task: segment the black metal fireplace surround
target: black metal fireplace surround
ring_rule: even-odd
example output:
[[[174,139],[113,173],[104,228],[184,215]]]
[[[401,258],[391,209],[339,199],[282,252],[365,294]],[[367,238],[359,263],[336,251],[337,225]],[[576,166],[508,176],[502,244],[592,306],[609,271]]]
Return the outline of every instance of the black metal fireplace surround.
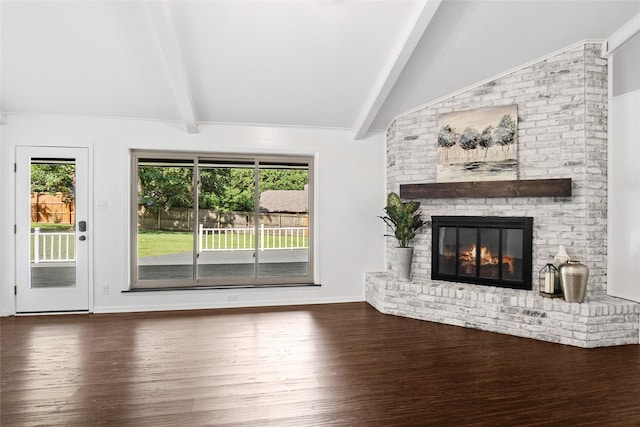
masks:
[[[527,290],[532,290],[532,238],[533,218],[527,217],[433,216],[432,221],[432,279]]]

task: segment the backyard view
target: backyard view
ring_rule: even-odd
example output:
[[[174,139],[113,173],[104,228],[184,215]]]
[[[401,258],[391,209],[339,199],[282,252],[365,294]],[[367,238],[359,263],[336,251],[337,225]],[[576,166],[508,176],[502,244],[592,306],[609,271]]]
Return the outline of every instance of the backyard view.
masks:
[[[31,265],[30,284],[31,288],[66,288],[75,286],[76,264],[75,243],[75,197],[74,192],[76,169],[75,163],[64,159],[54,160],[48,159],[41,160],[33,159],[31,164],[30,187],[30,239],[29,244]]]
[[[193,248],[193,236],[192,232],[158,230],[150,230],[140,229],[138,232],[138,253],[140,257],[145,257],[180,253],[191,252]],[[242,236],[236,233],[232,236],[225,237],[224,233],[225,229],[221,229],[222,233],[217,233],[211,238],[210,236],[207,247],[212,248],[222,248],[232,250],[246,249],[248,241],[253,245],[255,240],[246,238],[244,240]],[[269,248],[294,248],[297,243],[302,247],[308,247],[308,236],[279,236],[267,235],[264,240],[264,245]]]
[[[138,160],[137,210],[136,267],[138,281],[187,280],[247,277],[293,277],[309,275],[309,165],[266,163],[258,165],[252,160],[217,161],[199,160],[197,168],[192,160],[151,159]],[[74,164],[33,164],[31,172],[31,262],[39,267],[73,265],[75,252]]]
[[[257,270],[260,277],[281,276],[303,276],[308,274],[308,249],[309,243],[307,186],[309,181],[308,168],[268,164],[257,168],[254,160],[217,160],[199,159],[196,167],[193,160],[175,160],[163,158],[138,159],[138,175],[137,276],[137,281],[186,280],[255,277]],[[258,178],[258,201],[254,182]]]
[[[74,260],[75,241],[73,237],[75,230],[74,190],[75,170],[75,165],[60,163],[33,163],[31,167],[31,245],[31,259],[35,262],[42,260]]]

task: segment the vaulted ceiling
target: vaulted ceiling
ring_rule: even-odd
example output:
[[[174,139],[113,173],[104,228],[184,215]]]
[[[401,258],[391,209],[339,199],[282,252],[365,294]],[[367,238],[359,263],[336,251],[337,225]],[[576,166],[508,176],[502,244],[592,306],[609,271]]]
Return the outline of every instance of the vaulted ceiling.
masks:
[[[189,132],[197,132],[198,123],[237,123],[346,128],[360,138],[370,131],[385,129],[398,114],[582,40],[604,40],[640,11],[640,1],[504,0],[351,1],[347,0],[301,1],[35,1],[4,0],[0,2],[1,42],[1,73],[0,112],[134,118],[182,121]]]

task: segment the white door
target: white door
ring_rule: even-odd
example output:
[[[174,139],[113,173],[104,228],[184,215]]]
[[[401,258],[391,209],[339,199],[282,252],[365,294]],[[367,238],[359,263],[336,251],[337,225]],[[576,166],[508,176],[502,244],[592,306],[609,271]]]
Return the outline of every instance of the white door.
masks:
[[[88,148],[48,147],[16,147],[16,309],[17,313],[89,311],[89,277],[88,272],[90,224],[88,224]]]

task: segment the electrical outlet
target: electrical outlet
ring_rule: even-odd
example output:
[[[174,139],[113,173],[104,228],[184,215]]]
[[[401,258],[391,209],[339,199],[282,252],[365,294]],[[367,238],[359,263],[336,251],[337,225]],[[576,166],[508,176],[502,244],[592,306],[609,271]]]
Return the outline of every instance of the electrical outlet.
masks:
[[[107,284],[105,284],[101,286],[101,294],[104,295],[108,295],[109,293],[109,285]]]
[[[108,210],[108,204],[106,200],[102,200],[97,202],[97,208],[98,210],[102,210],[104,211]]]
[[[238,300],[236,299],[238,299],[236,294],[231,294],[227,296],[227,301],[229,302],[233,302]]]

